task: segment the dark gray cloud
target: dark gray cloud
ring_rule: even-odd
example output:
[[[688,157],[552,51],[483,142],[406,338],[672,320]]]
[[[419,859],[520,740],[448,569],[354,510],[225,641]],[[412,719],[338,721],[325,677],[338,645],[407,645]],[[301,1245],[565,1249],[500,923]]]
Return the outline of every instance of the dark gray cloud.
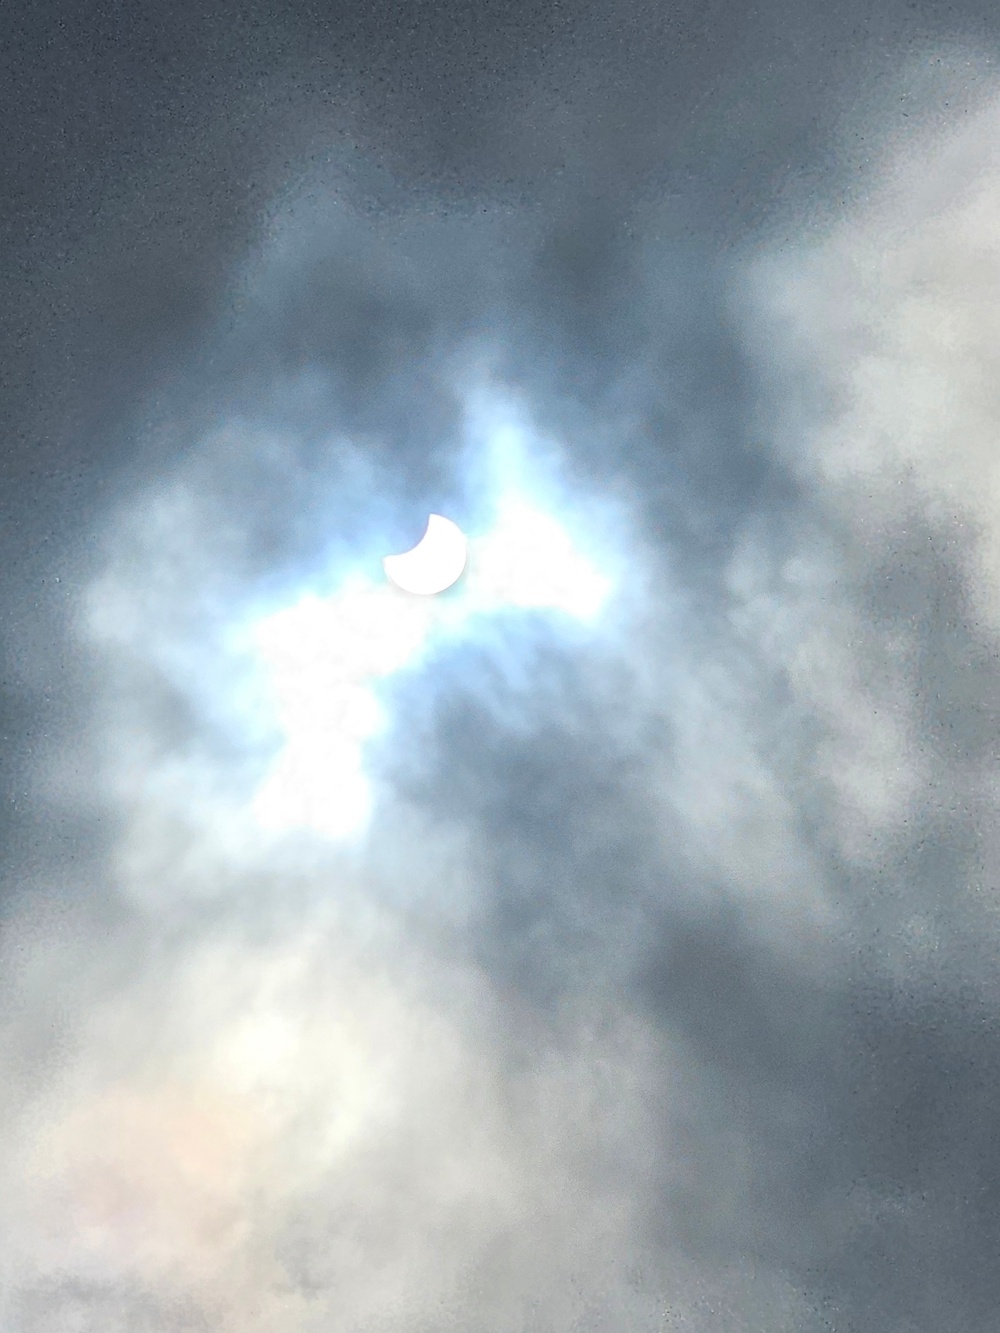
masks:
[[[4,841],[0,1305],[10,1329],[661,1330],[988,1330],[996,1307],[996,801],[993,681],[999,629],[995,498],[998,97],[989,14],[828,13],[630,8],[445,10],[280,15],[41,16],[11,43],[7,172],[4,344]],[[482,462],[497,439],[519,440],[527,490],[617,584],[601,621],[509,604],[445,629],[498,568],[485,535],[498,484]],[[371,579],[442,510],[474,536],[468,582],[438,599],[432,635],[412,605],[340,593],[344,575]],[[325,676],[302,716],[275,712],[243,629],[310,595],[328,609]],[[288,819],[281,791],[347,807],[354,789],[309,741],[335,702],[353,725],[377,671],[388,724],[361,752],[371,787],[369,822],[353,840]],[[269,805],[258,799],[289,753],[300,766]],[[522,603],[546,583],[544,557],[519,574]]]

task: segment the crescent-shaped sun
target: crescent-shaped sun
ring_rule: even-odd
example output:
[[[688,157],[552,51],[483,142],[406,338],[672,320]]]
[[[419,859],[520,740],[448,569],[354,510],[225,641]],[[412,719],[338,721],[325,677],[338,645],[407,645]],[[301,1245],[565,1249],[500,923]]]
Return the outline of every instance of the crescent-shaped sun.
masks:
[[[440,593],[453,585],[464,571],[467,560],[467,544],[463,533],[451,519],[433,513],[429,518],[425,534],[413,549],[404,553],[383,558],[383,566],[387,577],[395,586],[408,593],[426,596]]]

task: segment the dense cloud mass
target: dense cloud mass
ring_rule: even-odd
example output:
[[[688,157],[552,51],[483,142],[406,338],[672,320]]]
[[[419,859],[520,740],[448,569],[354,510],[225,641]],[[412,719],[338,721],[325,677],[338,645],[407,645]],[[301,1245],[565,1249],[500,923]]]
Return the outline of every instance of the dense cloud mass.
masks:
[[[842,40],[834,18],[732,17],[710,6],[687,22],[633,6],[620,24],[596,7],[560,18],[513,9],[434,45],[458,13],[417,13],[392,45],[377,16],[315,27],[256,18],[228,39],[205,18],[187,55],[168,25],[121,29],[122,68],[108,66],[97,17],[72,48],[24,28],[17,86],[61,79],[63,100],[21,108],[55,184],[11,147],[4,522],[6,880],[0,925],[0,1323],[12,1333],[327,1333],[654,1333],[984,1333],[995,1328],[1000,1177],[996,661],[1000,635],[1000,90],[981,21],[947,35],[911,16]],[[470,567],[454,590],[417,601],[384,584],[380,557],[413,546],[433,512],[451,516],[469,536]]]

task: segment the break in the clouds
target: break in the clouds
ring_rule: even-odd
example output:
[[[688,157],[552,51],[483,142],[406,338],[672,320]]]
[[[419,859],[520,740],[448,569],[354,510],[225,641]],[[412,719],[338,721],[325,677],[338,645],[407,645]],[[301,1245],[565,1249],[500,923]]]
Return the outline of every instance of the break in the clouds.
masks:
[[[624,511],[615,516],[605,496],[569,493],[553,470],[552,445],[536,437],[521,407],[479,371],[466,389],[455,468],[464,484],[455,499],[469,536],[469,565],[461,585],[446,596],[413,597],[392,586],[373,554],[393,539],[384,515],[386,476],[366,463],[363,445],[335,436],[325,442],[329,463],[306,504],[334,540],[322,543],[307,564],[274,562],[240,581],[238,572],[259,517],[251,507],[228,511],[225,477],[235,469],[254,474],[247,488],[265,512],[272,500],[274,479],[288,464],[280,439],[251,421],[229,421],[200,446],[201,486],[183,468],[158,491],[125,505],[111,545],[121,552],[91,589],[81,611],[81,631],[138,675],[116,687],[103,738],[108,772],[118,769],[117,789],[124,798],[144,792],[149,765],[148,696],[152,672],[161,686],[198,711],[190,758],[169,734],[152,742],[174,750],[174,759],[156,766],[181,806],[217,828],[224,807],[235,822],[248,820],[247,838],[266,830],[277,837],[307,830],[339,843],[366,831],[375,806],[367,752],[375,738],[389,733],[391,746],[407,744],[396,725],[407,710],[391,706],[392,681],[404,672],[425,695],[437,693],[436,663],[483,645],[492,669],[521,673],[521,691],[531,695],[531,665],[524,660],[524,627],[546,624],[556,639],[578,626],[575,645],[608,632],[642,580],[642,554],[633,550]],[[368,514],[370,530],[354,548],[336,540],[345,507]],[[213,767],[204,751],[213,720],[222,753]]]
[[[837,208],[827,198],[719,255],[658,232],[654,207],[624,230],[599,206],[523,226],[489,211],[403,208],[373,219],[343,185],[279,197],[238,264],[194,363],[175,366],[158,405],[156,461],[104,504],[84,572],[62,597],[78,695],[34,767],[31,792],[48,818],[94,829],[88,857],[63,850],[30,866],[4,920],[0,1300],[10,1330],[380,1330],[835,1330],[979,1333],[995,1320],[997,1018],[995,666],[998,622],[996,471],[1000,101],[987,94],[899,136],[872,110],[866,187]],[[453,517],[470,539],[467,575],[441,598],[411,601],[383,582],[380,557],[413,544],[432,511]]]

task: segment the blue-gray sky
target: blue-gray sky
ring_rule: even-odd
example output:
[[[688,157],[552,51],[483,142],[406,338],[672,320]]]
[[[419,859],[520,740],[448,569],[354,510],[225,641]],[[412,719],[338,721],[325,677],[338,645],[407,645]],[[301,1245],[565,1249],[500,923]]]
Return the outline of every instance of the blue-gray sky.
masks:
[[[202,9],[34,8],[10,22],[3,59],[0,533],[5,884],[0,925],[0,1323],[12,1332],[654,1333],[985,1333],[995,1327],[1000,1182],[996,659],[999,640],[1000,85],[990,7],[689,6],[626,4],[247,10],[238,21]],[[438,600],[415,603],[380,583],[380,557],[412,546],[434,511],[453,517],[471,538],[468,575]]]

